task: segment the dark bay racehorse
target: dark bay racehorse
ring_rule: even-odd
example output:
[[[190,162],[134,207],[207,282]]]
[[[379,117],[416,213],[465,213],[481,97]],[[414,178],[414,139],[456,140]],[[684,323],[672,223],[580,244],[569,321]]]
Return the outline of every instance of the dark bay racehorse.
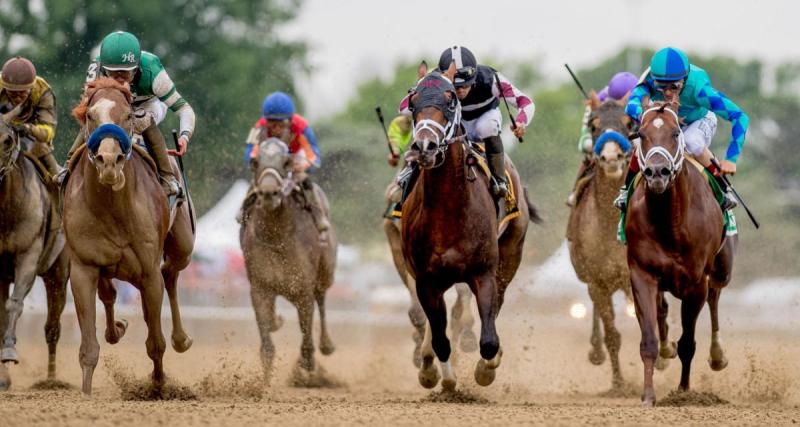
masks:
[[[570,258],[578,278],[587,284],[593,307],[593,324],[591,338],[592,349],[589,354],[589,359],[593,364],[601,365],[606,357],[602,347],[604,336],[612,368],[612,388],[618,388],[624,384],[619,363],[620,335],[615,326],[612,296],[618,289],[631,296],[629,275],[624,246],[617,241],[617,227],[619,212],[613,206],[613,202],[624,179],[623,175],[628,166],[630,144],[627,139],[632,121],[624,111],[624,103],[612,100],[601,103],[593,91],[590,100],[591,113],[589,124],[593,139],[596,143],[591,166],[594,171],[576,186],[576,202],[568,221],[567,236]],[[600,330],[601,319],[604,331]]]
[[[488,178],[468,166],[464,138],[458,138],[460,109],[452,83],[456,68],[453,63],[445,75],[434,71],[420,82],[412,99],[415,125],[414,146],[419,152],[420,176],[404,205],[402,229],[403,252],[409,271],[415,279],[418,297],[428,319],[429,326],[423,347],[423,363],[419,373],[419,381],[425,387],[432,388],[438,383],[439,375],[433,362],[434,352],[441,364],[444,388],[452,390],[456,384],[456,378],[450,363],[451,346],[446,334],[446,310],[443,293],[455,283],[466,282],[476,297],[481,320],[480,351],[481,357],[475,369],[475,378],[479,385],[487,386],[493,382],[502,353],[494,322],[502,304],[505,291],[520,263],[524,239],[531,213],[524,197],[518,176],[510,161],[506,162],[516,194],[520,215],[509,223],[503,234],[499,235],[494,201],[489,191]]]
[[[323,355],[331,355],[335,349],[327,328],[325,304],[325,293],[333,284],[336,259],[337,241],[334,230],[330,228],[328,243],[323,245],[319,239],[319,233],[296,188],[297,184],[291,175],[292,159],[285,143],[276,138],[270,138],[260,143],[257,157],[252,160],[254,178],[248,196],[256,199],[245,213],[240,230],[240,240],[251,289],[251,297],[261,338],[261,355],[265,379],[270,380],[275,350],[270,334],[281,328],[282,320],[275,313],[276,296],[283,296],[297,308],[300,327],[303,336],[298,367],[302,378],[295,378],[297,385],[307,385],[320,372],[315,361],[312,333],[315,301],[320,315],[320,334],[319,347]],[[327,215],[328,201],[321,189],[315,185],[317,196]]]
[[[130,138],[133,116],[131,106],[132,95],[128,89],[109,78],[101,78],[89,84],[80,103],[73,112],[89,136],[86,150],[79,152],[65,190],[64,225],[68,244],[71,250],[71,282],[81,333],[80,362],[83,372],[82,392],[90,395],[93,373],[99,357],[99,347],[96,336],[95,297],[98,293],[106,312],[106,341],[113,344],[122,339],[128,323],[114,318],[116,291],[111,279],[116,278],[130,283],[141,291],[143,312],[148,329],[146,348],[154,366],[152,380],[157,392],[165,381],[162,359],[166,347],[161,327],[161,309],[166,278],[173,320],[172,344],[177,352],[187,351],[192,342],[183,329],[178,308],[176,286],[177,272],[188,264],[193,246],[194,235],[190,224],[188,200],[179,206],[172,222],[169,205],[151,161],[132,147]]]
[[[691,364],[695,351],[695,328],[697,318],[705,302],[709,303],[712,327],[712,340],[709,362],[712,369],[721,370],[728,364],[719,340],[718,301],[722,289],[730,280],[737,238],[724,235],[722,212],[705,175],[684,159],[685,144],[675,107],[670,104],[661,104],[645,111],[642,115],[637,154],[646,184],[636,186],[631,196],[625,230],[628,243],[627,256],[637,316],[642,334],[640,351],[644,366],[644,390],[642,399],[645,406],[654,406],[656,398],[653,383],[653,370],[657,356],[675,357],[675,346],[668,341],[666,291],[681,300],[682,335],[678,342],[677,352],[682,364],[679,390],[689,390]]]
[[[37,174],[34,164],[23,153],[24,149],[19,134],[9,125],[21,109],[17,107],[0,118],[0,332],[2,339],[0,374],[0,390],[7,390],[11,381],[5,363],[18,363],[16,328],[17,322],[23,310],[23,301],[30,291],[37,276],[42,276],[46,289],[48,308],[45,332],[49,355],[48,370],[48,379],[54,379],[56,372],[56,348],[60,335],[60,317],[66,301],[66,285],[69,273],[69,260],[64,248],[65,240],[52,205],[57,202],[51,199],[49,190]],[[14,283],[13,293],[10,293],[10,283]]]

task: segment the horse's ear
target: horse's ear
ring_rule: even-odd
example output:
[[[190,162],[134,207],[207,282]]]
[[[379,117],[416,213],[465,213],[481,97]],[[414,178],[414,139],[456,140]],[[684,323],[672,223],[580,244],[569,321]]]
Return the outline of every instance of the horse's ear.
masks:
[[[422,79],[427,73],[428,71],[428,67],[427,63],[424,59],[420,64],[418,68],[418,79]]]
[[[449,82],[454,82],[455,75],[457,70],[455,61],[451,61],[450,65],[445,73],[445,76],[451,81]]]
[[[595,90],[591,90],[588,102],[590,107],[592,110],[596,110],[601,104],[602,103],[599,98]]]

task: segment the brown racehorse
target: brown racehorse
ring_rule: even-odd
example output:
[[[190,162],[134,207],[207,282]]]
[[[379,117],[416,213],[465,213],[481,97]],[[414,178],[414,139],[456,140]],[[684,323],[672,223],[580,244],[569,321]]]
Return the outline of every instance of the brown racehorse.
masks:
[[[261,356],[265,380],[269,381],[272,372],[275,349],[271,336],[283,324],[275,312],[276,296],[283,296],[297,308],[302,335],[301,354],[296,372],[302,376],[294,378],[297,385],[313,384],[321,372],[315,360],[312,334],[315,301],[320,315],[320,351],[325,355],[333,354],[335,347],[328,333],[324,296],[333,283],[336,260],[337,241],[334,229],[330,229],[327,245],[320,243],[317,229],[302,200],[297,197],[296,184],[291,175],[292,161],[287,145],[275,137],[260,142],[257,157],[251,160],[254,177],[248,197],[255,197],[254,203],[244,215],[240,232],[240,239],[251,289],[251,297],[261,338]],[[326,214],[329,209],[327,198],[316,184],[314,188]]]
[[[675,357],[675,346],[668,341],[666,320],[668,307],[663,292],[669,292],[681,301],[682,334],[677,346],[677,352],[682,364],[679,390],[689,390],[691,364],[695,351],[695,328],[697,318],[705,302],[709,303],[712,326],[712,340],[709,363],[713,370],[722,370],[728,364],[719,340],[718,301],[722,289],[730,280],[737,238],[725,238],[723,215],[705,175],[693,166],[684,162],[685,145],[675,106],[669,104],[660,104],[642,113],[637,154],[646,184],[634,187],[629,205],[625,230],[628,243],[627,255],[637,316],[642,334],[640,351],[644,366],[644,390],[642,399],[645,406],[654,406],[656,398],[653,383],[653,370],[657,357]]]
[[[126,332],[127,322],[114,320],[115,287],[110,279],[115,278],[131,283],[141,291],[144,316],[148,327],[147,352],[154,365],[152,380],[158,391],[164,382],[162,358],[166,346],[161,327],[161,310],[165,280],[169,296],[173,320],[172,344],[177,352],[188,350],[192,341],[183,330],[178,309],[176,287],[177,272],[188,264],[194,237],[189,216],[188,199],[176,212],[174,222],[170,223],[170,209],[154,168],[138,152],[123,149],[124,141],[131,134],[132,125],[131,92],[110,78],[101,78],[89,84],[83,98],[72,113],[82,124],[87,135],[106,129],[115,129],[118,133],[102,134],[96,147],[82,151],[66,184],[64,206],[64,225],[68,244],[71,250],[71,284],[81,331],[80,362],[83,372],[82,391],[91,394],[92,376],[99,357],[99,347],[96,336],[95,294],[104,303],[106,314],[105,340],[114,345]]]
[[[49,352],[48,379],[55,379],[56,369],[56,348],[60,335],[60,317],[66,301],[66,285],[69,273],[69,259],[64,247],[64,235],[58,225],[57,214],[52,204],[57,202],[51,198],[47,187],[37,174],[34,164],[24,153],[23,140],[9,124],[20,111],[19,106],[0,118],[0,336],[2,340],[0,351],[0,390],[7,390],[11,382],[5,363],[19,363],[16,347],[16,324],[23,310],[24,299],[33,287],[36,276],[42,277],[46,288],[48,311],[44,330]],[[9,292],[11,283],[14,283],[13,293]]]
[[[630,283],[624,246],[617,241],[617,227],[619,213],[613,206],[613,202],[623,181],[623,175],[628,166],[629,158],[619,142],[607,137],[611,135],[622,138],[628,149],[629,145],[625,139],[630,132],[632,121],[624,110],[624,103],[612,100],[602,103],[593,91],[589,104],[592,110],[589,125],[594,141],[601,143],[601,137],[606,139],[599,153],[595,152],[592,159],[594,172],[588,177],[581,179],[586,181],[582,192],[576,191],[577,199],[568,221],[567,236],[570,258],[578,278],[587,285],[593,308],[593,324],[591,338],[592,349],[588,356],[593,364],[600,365],[604,362],[603,337],[608,351],[612,368],[612,388],[618,388],[624,384],[619,362],[621,337],[614,324],[614,309],[611,296],[620,289],[630,297]],[[600,330],[601,319],[604,331]]]
[[[424,387],[431,388],[438,384],[439,374],[433,362],[434,351],[442,366],[443,388],[451,390],[455,388],[456,378],[450,363],[451,346],[446,334],[446,308],[443,295],[454,283],[466,282],[476,297],[481,320],[480,351],[481,357],[475,369],[475,378],[479,385],[487,386],[493,382],[502,353],[494,322],[502,304],[505,291],[520,264],[524,239],[530,215],[518,176],[510,161],[505,162],[518,195],[517,199],[520,215],[511,221],[503,234],[499,236],[494,202],[489,190],[488,178],[469,167],[463,138],[451,138],[459,125],[459,107],[452,84],[455,68],[453,63],[444,75],[433,72],[420,82],[411,100],[415,122],[414,146],[419,152],[420,175],[402,210],[403,221],[402,226],[403,253],[410,272],[415,279],[418,297],[429,323],[423,347],[423,363],[419,373],[419,381]]]

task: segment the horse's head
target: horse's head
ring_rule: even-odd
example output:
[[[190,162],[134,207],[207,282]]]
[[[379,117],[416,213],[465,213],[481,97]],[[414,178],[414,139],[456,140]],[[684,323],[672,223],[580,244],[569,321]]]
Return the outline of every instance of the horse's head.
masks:
[[[0,117],[0,182],[12,170],[19,154],[19,141],[17,133],[11,123],[21,111],[21,104],[15,108]]]
[[[110,186],[115,191],[122,189],[125,183],[125,178],[123,172],[124,165],[131,152],[131,143],[130,136],[133,131],[133,113],[131,107],[132,95],[128,87],[110,78],[100,78],[88,84],[81,102],[73,111],[73,115],[82,125],[84,130],[89,136],[87,142],[89,157],[97,170],[101,184]]]
[[[685,143],[679,120],[679,117],[672,104],[662,103],[648,109],[641,115],[641,125],[638,132],[639,140],[637,147],[637,156],[647,184],[647,188],[659,194],[663,193],[674,180],[681,168],[684,160]]]
[[[422,78],[415,89],[410,99],[410,104],[414,121],[414,138],[412,148],[420,153],[418,161],[421,167],[428,169],[437,166],[437,155],[443,154],[460,125],[460,105],[455,92],[455,88],[452,83],[456,70],[454,62],[444,74],[435,71]]]
[[[598,164],[607,177],[614,179],[621,177],[631,150],[631,146],[627,136],[632,130],[633,122],[624,110],[625,100],[618,101],[612,100],[601,102],[593,91],[589,103],[592,111],[588,123],[594,143],[593,152]]]
[[[275,137],[264,140],[259,144],[258,153],[251,161],[251,166],[254,176],[254,188],[257,199],[256,205],[271,210],[277,209],[281,204],[284,197],[290,193],[294,187],[294,182],[289,174],[292,167],[292,161],[287,144]]]

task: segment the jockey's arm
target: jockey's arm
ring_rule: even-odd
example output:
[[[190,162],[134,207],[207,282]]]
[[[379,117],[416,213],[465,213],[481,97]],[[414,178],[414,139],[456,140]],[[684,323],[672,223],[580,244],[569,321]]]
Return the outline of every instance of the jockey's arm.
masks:
[[[257,148],[260,142],[262,132],[262,128],[263,127],[259,126],[260,120],[251,128],[249,132],[246,140],[245,157],[245,161],[248,162],[257,155]]]
[[[314,169],[321,167],[321,161],[320,152],[316,137],[311,127],[312,126],[306,126],[303,130],[301,134],[297,136],[297,142],[299,146],[299,151],[303,152],[305,157]]]
[[[646,82],[642,82],[632,90],[627,104],[625,110],[626,114],[632,118],[638,125],[643,109],[643,101],[645,97],[650,97],[652,94],[649,84]]]
[[[54,138],[57,122],[55,98],[51,90],[47,90],[40,98],[32,119],[26,127],[30,135],[38,142],[51,144]]]
[[[179,118],[180,128],[179,132],[180,136],[185,138],[187,142],[192,137],[195,127],[195,114],[190,104],[180,95],[171,79],[164,69],[156,75],[152,85],[153,93],[158,99],[166,104],[168,108],[177,114]]]
[[[492,86],[492,92],[499,100],[501,96],[511,105],[518,109],[518,113],[516,117],[516,125],[524,129],[531,123],[535,112],[535,105],[530,97],[519,90],[504,76],[500,73],[496,73],[497,79],[499,79],[499,87],[496,81]],[[502,87],[502,93],[499,91]]]
[[[387,133],[390,143],[395,154],[399,156],[406,151],[412,138],[412,128],[410,116],[401,114],[393,119],[389,126]]]
[[[738,159],[744,143],[749,124],[749,117],[742,109],[724,94],[713,87],[709,81],[705,84],[700,86],[695,96],[699,104],[731,123],[731,138],[725,156],[725,160],[735,165]],[[733,166],[733,170],[735,171],[735,166]]]

